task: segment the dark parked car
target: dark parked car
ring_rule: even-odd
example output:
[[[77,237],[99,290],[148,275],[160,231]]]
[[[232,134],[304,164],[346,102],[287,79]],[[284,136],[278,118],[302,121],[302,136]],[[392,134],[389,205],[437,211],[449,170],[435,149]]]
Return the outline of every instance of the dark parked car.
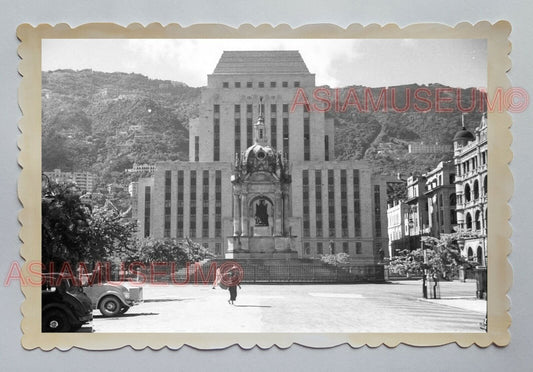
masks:
[[[61,274],[55,273],[43,273],[42,294],[42,332],[72,332],[81,328],[83,324],[93,320],[91,301],[83,291],[83,289]]]

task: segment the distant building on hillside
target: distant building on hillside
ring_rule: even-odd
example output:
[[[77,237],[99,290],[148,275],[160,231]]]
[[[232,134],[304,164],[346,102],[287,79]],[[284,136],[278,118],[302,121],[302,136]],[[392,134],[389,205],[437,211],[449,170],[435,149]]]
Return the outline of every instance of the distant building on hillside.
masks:
[[[96,175],[92,173],[88,172],[63,172],[59,169],[55,169],[51,172],[43,172],[50,180],[59,183],[72,183],[76,185],[80,190],[87,192],[93,191],[95,186],[96,179]]]
[[[128,173],[136,173],[147,172],[152,173],[156,170],[156,166],[153,164],[140,164],[134,163],[131,169],[124,170]]]
[[[423,153],[431,154],[450,153],[454,150],[452,145],[441,144],[435,143],[436,144],[414,143],[410,143],[408,146],[408,153],[418,154]]]

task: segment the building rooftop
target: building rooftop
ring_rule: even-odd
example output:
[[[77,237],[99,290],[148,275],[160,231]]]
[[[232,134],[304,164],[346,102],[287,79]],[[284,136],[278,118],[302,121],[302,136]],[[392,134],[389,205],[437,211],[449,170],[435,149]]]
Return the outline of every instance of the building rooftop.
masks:
[[[246,74],[263,73],[286,74],[309,74],[309,71],[299,52],[297,51],[275,50],[273,51],[224,51],[213,73],[216,74]]]

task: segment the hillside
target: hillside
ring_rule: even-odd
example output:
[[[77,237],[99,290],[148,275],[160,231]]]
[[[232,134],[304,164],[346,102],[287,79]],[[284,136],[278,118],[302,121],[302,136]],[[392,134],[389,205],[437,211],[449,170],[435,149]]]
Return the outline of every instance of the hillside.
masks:
[[[58,168],[66,171],[79,170],[92,171],[99,175],[101,185],[112,182],[125,182],[129,181],[123,171],[135,163],[151,163],[164,160],[186,160],[188,156],[188,119],[198,116],[200,88],[191,88],[182,83],[150,79],[139,74],[105,73],[88,70],[79,71],[60,70],[51,72],[43,72],[42,91],[43,138],[43,171]],[[460,129],[461,115],[456,108],[451,112],[421,112],[412,107],[402,113],[395,110],[362,112],[352,105],[343,112],[332,110],[326,114],[335,119],[335,151],[337,159],[367,159],[376,173],[395,174],[401,172],[404,176],[416,171],[423,172],[434,166],[441,160],[451,158],[452,153],[426,154],[408,154],[408,143],[413,142],[451,144],[454,133]],[[407,98],[411,98],[417,85],[397,87],[396,104],[401,107]],[[471,129],[478,125],[482,114],[476,111],[466,116],[467,127]],[[469,106],[470,90],[464,90],[461,99],[464,108]],[[352,88],[363,98],[363,87],[356,86],[343,88],[343,93]],[[431,85],[422,87],[434,93],[441,85]],[[371,91],[378,97],[381,88],[376,88]]]
[[[66,171],[77,170],[88,170],[98,174],[103,184],[121,180],[124,169],[130,168],[133,163],[150,163],[167,160],[186,160],[188,156],[188,131],[187,127],[189,118],[198,116],[198,102],[200,95],[200,89],[169,81],[153,80],[138,74],[106,73],[85,70],[77,72],[69,70],[61,70],[52,72],[43,72],[42,98],[43,132],[43,170],[58,168]]]

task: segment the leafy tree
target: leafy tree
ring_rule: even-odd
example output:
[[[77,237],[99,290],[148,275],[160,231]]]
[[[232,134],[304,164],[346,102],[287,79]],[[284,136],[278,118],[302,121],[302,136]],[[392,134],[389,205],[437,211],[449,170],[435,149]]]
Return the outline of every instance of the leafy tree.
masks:
[[[425,269],[431,274],[436,274],[443,278],[451,279],[453,274],[457,270],[459,266],[466,266],[468,267],[472,265],[465,257],[461,256],[457,241],[472,236],[472,234],[462,233],[453,233],[451,234],[441,234],[441,238],[429,237],[422,237],[422,241],[425,249],[419,248],[411,251],[405,250],[401,251],[399,255],[392,258],[389,264],[389,270],[394,273],[401,275],[411,274],[418,275],[423,274]]]
[[[46,266],[51,262],[60,265],[67,261],[73,264],[84,261],[102,261],[114,258],[118,256],[129,256],[131,248],[135,229],[135,225],[131,222],[125,222],[118,211],[104,207],[93,209],[90,204],[81,201],[79,189],[73,184],[58,184],[54,182],[48,182],[43,186],[42,195],[42,261]]]
[[[188,262],[197,262],[213,256],[207,249],[200,244],[189,239],[179,240],[172,238],[158,239],[149,237],[141,239],[137,242],[137,252],[133,255],[129,257],[129,261],[150,262],[175,262],[179,264],[184,264]]]
[[[72,184],[58,184],[53,182],[49,182],[43,187],[42,194],[42,260],[43,264],[47,265],[51,262],[61,264],[66,261],[77,262],[84,259],[86,255],[85,243],[89,240],[90,232],[89,221],[91,217],[91,212],[90,207],[80,201],[80,195],[78,189]]]

